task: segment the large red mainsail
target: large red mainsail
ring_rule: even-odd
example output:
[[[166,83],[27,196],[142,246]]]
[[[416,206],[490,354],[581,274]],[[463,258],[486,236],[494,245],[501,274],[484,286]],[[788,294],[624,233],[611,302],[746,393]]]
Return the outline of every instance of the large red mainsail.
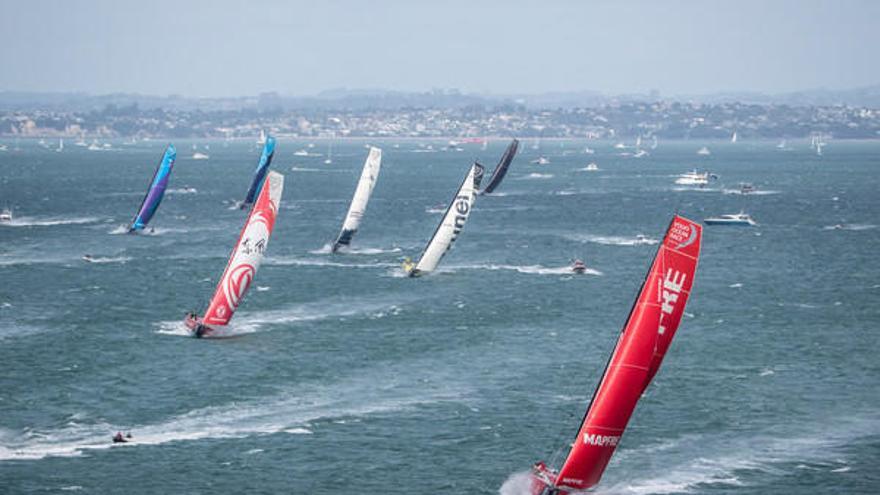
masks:
[[[658,370],[681,320],[692,287],[701,245],[702,229],[700,225],[682,217],[675,215],[659,249],[583,420],[577,437],[564,463],[558,473],[547,470],[541,462],[535,472],[535,488],[539,492],[563,493],[588,489],[598,483],[623,433],[640,397]]]
[[[226,268],[219,282],[202,322],[213,327],[227,325],[249,287],[258,269],[274,226],[283,189],[283,176],[276,172],[270,172],[266,178],[261,191],[240,234],[239,240],[232,252]]]

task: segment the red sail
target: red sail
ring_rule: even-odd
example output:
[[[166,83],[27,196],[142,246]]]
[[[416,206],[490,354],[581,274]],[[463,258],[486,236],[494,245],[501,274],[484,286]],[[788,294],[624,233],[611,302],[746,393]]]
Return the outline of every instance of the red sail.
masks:
[[[598,483],[619,441],[640,397],[657,371],[679,325],[692,287],[700,249],[702,229],[700,225],[675,215],[660,247],[625,326],[586,414],[575,442],[566,460],[555,479],[555,486],[564,491],[588,489]]]
[[[276,172],[270,172],[266,178],[261,191],[235,246],[203,319],[204,324],[215,326],[222,326],[228,323],[248,289],[259,267],[273,229],[283,188],[283,176]]]

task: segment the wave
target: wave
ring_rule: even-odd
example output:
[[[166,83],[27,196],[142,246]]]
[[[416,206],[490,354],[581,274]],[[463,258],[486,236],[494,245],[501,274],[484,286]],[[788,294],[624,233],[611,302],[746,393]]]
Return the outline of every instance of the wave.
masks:
[[[586,234],[569,234],[564,236],[575,241],[586,243],[592,243],[604,245],[625,246],[654,245],[659,243],[660,240],[639,235],[633,237],[617,236],[606,236]]]
[[[397,263],[380,262],[366,263],[356,263],[336,261],[332,261],[324,259],[317,259],[290,257],[281,256],[279,257],[267,257],[263,263],[268,265],[293,266],[324,266],[346,268],[377,268],[398,266]]]
[[[102,264],[109,263],[125,263],[131,260],[131,257],[123,256],[119,256],[115,257],[93,257],[87,260],[83,259],[85,261],[92,263]]]
[[[165,192],[168,194],[194,194],[198,193],[197,188],[188,187],[183,188],[177,188],[169,189]]]
[[[672,189],[673,191],[682,192],[686,191],[691,192],[717,192],[721,191],[720,189],[707,187],[701,187],[695,186],[697,187],[673,187]]]
[[[524,176],[517,177],[516,179],[520,180],[537,179],[549,179],[554,177],[554,174],[546,173],[531,173]]]
[[[877,228],[877,225],[873,224],[836,224],[823,227],[823,230],[839,230],[856,231],[860,231],[869,230]]]
[[[43,219],[32,217],[15,217],[10,221],[0,223],[0,226],[17,227],[44,226],[71,225],[95,223],[102,220],[96,217],[51,217]]]
[[[348,246],[344,246],[336,253],[341,254],[364,255],[373,255],[393,253],[398,253],[402,251],[400,247],[386,248],[360,248]],[[312,254],[332,254],[332,247],[329,242],[318,249],[309,251]]]
[[[775,190],[757,190],[745,193],[744,193],[739,189],[722,189],[723,194],[729,194],[749,196],[773,195],[782,193],[781,191]]]
[[[516,265],[494,264],[480,264],[478,265],[452,265],[440,268],[436,271],[443,273],[444,272],[449,273],[466,269],[475,269],[495,271],[502,270],[507,270],[514,271],[525,274],[546,275],[575,275],[572,270],[570,265],[555,267],[546,267],[539,265]],[[600,276],[604,274],[600,271],[591,268],[587,268],[584,274]]]
[[[466,386],[448,384],[425,387],[420,378],[421,373],[410,370],[404,374],[389,374],[391,370],[381,374],[374,372],[328,386],[302,386],[271,397],[197,409],[157,422],[138,425],[118,425],[105,422],[85,423],[70,421],[62,428],[46,430],[26,429],[18,436],[8,432],[0,437],[0,460],[36,460],[56,456],[78,456],[87,451],[137,447],[143,445],[159,445],[171,442],[192,441],[207,439],[240,438],[257,435],[282,434],[302,435],[312,433],[313,423],[338,418],[364,417],[378,414],[408,410],[426,404],[458,400],[466,390]],[[113,445],[110,436],[117,431],[132,431],[133,442]],[[380,388],[374,387],[375,383],[388,384]],[[364,395],[364,390],[369,390],[369,395]]]
[[[744,484],[740,477],[744,471],[754,471],[781,476],[792,475],[784,467],[797,462],[826,464],[832,462],[836,465],[847,464],[842,449],[858,438],[876,435],[880,430],[880,419],[849,416],[850,420],[844,420],[839,423],[823,422],[822,426],[800,426],[799,435],[781,436],[776,432],[734,437],[730,434],[712,435],[691,435],[669,450],[694,453],[681,463],[668,465],[664,472],[641,479],[637,476],[597,491],[597,493],[634,494],[689,492],[698,488],[705,492],[707,485],[738,486]],[[648,448],[629,451],[630,457],[651,457],[656,456]],[[666,459],[675,458],[675,452],[669,452]],[[706,454],[705,447],[712,451]]]

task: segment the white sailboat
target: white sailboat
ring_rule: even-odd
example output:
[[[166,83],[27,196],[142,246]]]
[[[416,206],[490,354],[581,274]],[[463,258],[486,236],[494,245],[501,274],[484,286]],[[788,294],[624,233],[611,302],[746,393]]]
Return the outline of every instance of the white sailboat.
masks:
[[[64,149],[64,145],[63,138],[59,138],[59,143],[57,149],[56,147],[56,152],[63,152]]]
[[[381,165],[382,152],[381,148],[371,147],[365,163],[351,203],[343,224],[342,229],[332,247],[334,253],[344,246],[350,245],[351,239],[358,229],[379,174]]]
[[[468,219],[473,207],[484,171],[483,167],[479,163],[474,163],[446,210],[442,219],[418,262],[414,265],[408,259],[404,264],[404,269],[411,278],[434,271],[442,258],[451,248]]]
[[[731,137],[730,142],[732,143],[736,143],[738,138],[737,133],[738,132],[734,131]]]

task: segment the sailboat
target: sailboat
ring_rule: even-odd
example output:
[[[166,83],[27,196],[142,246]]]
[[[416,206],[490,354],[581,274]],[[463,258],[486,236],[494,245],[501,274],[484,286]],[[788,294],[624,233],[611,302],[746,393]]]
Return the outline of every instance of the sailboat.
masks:
[[[63,138],[59,138],[59,143],[57,149],[56,147],[56,152],[63,152],[64,149],[64,145]]]
[[[261,156],[256,169],[250,186],[247,192],[245,200],[240,204],[240,209],[246,209],[252,204],[259,195],[265,178],[274,156],[275,146],[275,137],[268,136],[262,150]]]
[[[260,145],[264,145],[265,144],[267,139],[267,135],[263,129],[262,130],[261,128],[259,137],[256,144]]]
[[[481,192],[481,194],[491,194],[498,186],[501,182],[506,174],[509,167],[518,150],[519,141],[514,138],[502,156],[498,164],[495,168],[489,181]]]
[[[237,243],[231,254],[223,274],[216,288],[208,309],[202,317],[192,312],[186,315],[184,322],[193,337],[223,337],[227,326],[237,308],[247,292],[260,265],[275,223],[283,190],[284,175],[273,171],[268,173],[265,184],[256,201],[241,232]]]
[[[671,222],[615,347],[565,460],[558,471],[540,461],[534,465],[531,474],[531,492],[536,495],[560,495],[587,490],[598,483],[620,440],[639,399],[658,370],[679,325],[692,288],[701,245],[702,227],[697,223],[676,215]]]
[[[129,233],[144,229],[155,213],[164,196],[176,157],[176,148],[170,143],[166,149],[162,158],[158,165],[146,194],[138,211],[128,230]]]
[[[353,236],[357,231],[378,177],[381,165],[382,152],[381,148],[371,147],[365,163],[351,203],[340,232],[331,249],[334,254],[341,248],[349,245]]]
[[[410,277],[415,277],[434,271],[442,258],[451,248],[468,219],[476,198],[477,192],[484,173],[484,167],[475,161],[456,193],[450,202],[440,222],[417,263],[405,262],[404,269]]]

